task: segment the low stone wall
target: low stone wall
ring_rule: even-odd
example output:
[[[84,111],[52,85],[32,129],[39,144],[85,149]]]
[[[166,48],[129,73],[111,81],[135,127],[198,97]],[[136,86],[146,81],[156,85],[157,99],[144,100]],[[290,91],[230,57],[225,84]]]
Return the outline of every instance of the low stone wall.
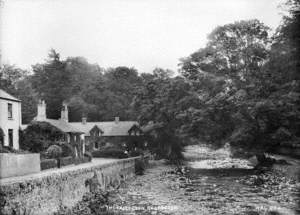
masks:
[[[0,153],[0,179],[3,178],[25,175],[38,172],[40,171],[40,154],[36,153],[24,154],[4,153]]]
[[[126,159],[118,160],[103,164],[97,164],[93,163],[80,165],[54,171],[44,171],[31,178],[14,181],[10,181],[0,184],[0,209],[2,209],[2,214],[12,214],[14,209],[15,211],[21,210],[22,211],[30,209],[31,214],[52,214],[58,210],[60,205],[71,207],[75,205],[90,188],[86,185],[88,180],[96,177],[100,183],[100,185],[104,188],[111,184],[115,185],[120,183],[120,181],[132,177],[135,173],[135,163],[138,158],[130,158]]]

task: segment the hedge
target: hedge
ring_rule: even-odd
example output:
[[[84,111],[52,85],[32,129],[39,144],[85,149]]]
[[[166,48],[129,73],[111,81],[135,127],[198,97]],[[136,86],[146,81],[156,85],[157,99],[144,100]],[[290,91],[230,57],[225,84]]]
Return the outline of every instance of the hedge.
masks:
[[[49,169],[52,168],[56,168],[57,166],[57,160],[55,159],[44,159],[46,160],[41,160],[40,166],[41,164],[41,170]]]
[[[70,156],[66,157],[64,157],[60,158],[60,166],[64,166],[74,164],[74,158]]]
[[[128,156],[123,150],[119,149],[115,149],[109,148],[111,149],[106,149],[94,151],[93,150],[92,155],[93,157],[108,158],[128,158]]]
[[[79,165],[78,164],[90,162],[88,157],[78,157],[74,159],[74,161],[75,165]]]

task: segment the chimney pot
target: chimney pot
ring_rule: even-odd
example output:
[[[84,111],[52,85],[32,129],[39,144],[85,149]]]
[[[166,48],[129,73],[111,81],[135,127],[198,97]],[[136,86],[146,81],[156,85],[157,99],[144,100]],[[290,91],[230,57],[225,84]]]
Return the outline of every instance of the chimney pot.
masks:
[[[87,122],[87,117],[83,116],[82,119],[82,124],[86,124]]]
[[[61,120],[68,122],[69,122],[68,115],[68,107],[66,102],[63,102],[62,106],[61,115]]]
[[[42,121],[46,119],[46,105],[44,100],[39,100],[37,107],[37,115],[36,120],[38,121]]]

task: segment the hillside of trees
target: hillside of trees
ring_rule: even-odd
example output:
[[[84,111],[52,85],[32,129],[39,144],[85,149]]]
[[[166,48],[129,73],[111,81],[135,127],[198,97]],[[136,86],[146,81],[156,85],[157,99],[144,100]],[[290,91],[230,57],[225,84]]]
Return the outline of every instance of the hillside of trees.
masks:
[[[0,73],[0,88],[16,96],[22,100],[23,124],[29,123],[36,114],[36,106],[38,99],[44,99],[47,104],[47,117],[52,118],[59,118],[62,101],[68,102],[70,109],[70,121],[80,121],[82,116],[87,116],[89,121],[102,121],[113,120],[114,116],[119,116],[121,120],[137,120],[143,125],[151,121],[163,124],[160,141],[168,146],[171,151],[180,148],[184,144],[200,141],[216,146],[221,146],[227,142],[235,149],[236,155],[249,155],[269,151],[283,144],[295,146],[300,144],[299,111],[299,43],[300,35],[298,26],[300,26],[299,14],[300,0],[288,0],[284,5],[287,12],[280,25],[272,35],[268,26],[258,20],[243,20],[217,27],[209,34],[207,44],[188,56],[181,58],[179,64],[179,75],[167,69],[156,68],[152,73],[145,73],[129,67],[104,68],[95,64],[90,64],[84,57],[69,57],[63,60],[55,50],[50,50],[47,60],[32,66],[32,71],[25,71],[11,65],[4,65]]]

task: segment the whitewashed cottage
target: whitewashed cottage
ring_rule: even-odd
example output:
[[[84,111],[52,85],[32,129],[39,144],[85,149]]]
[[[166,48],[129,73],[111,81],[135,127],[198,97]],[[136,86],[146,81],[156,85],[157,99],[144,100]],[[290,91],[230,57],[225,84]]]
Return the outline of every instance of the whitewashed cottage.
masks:
[[[5,146],[9,146],[15,149],[19,149],[19,131],[21,127],[22,122],[21,109],[21,101],[13,96],[4,91],[5,90],[0,89],[0,128],[3,132],[4,136],[0,138],[0,144],[4,145]]]

